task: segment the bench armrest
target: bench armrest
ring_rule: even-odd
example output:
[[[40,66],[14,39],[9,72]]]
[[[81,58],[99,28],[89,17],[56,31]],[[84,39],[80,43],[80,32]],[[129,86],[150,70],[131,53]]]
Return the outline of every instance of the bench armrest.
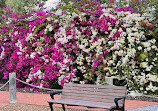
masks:
[[[57,91],[59,92],[50,92],[50,95],[52,99],[54,99],[54,95],[62,93],[62,91]]]
[[[118,101],[122,99],[124,100],[122,101],[125,101],[125,97],[121,97],[123,98],[115,98],[114,101],[116,105],[116,108],[119,108]],[[123,104],[124,104],[124,103],[123,102]]]

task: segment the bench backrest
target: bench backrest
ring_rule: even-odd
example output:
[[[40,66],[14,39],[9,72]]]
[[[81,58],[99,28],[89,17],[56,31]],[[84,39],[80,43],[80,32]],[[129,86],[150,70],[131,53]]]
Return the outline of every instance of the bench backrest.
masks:
[[[63,88],[62,95],[62,99],[68,99],[83,100],[87,101],[102,102],[114,103],[114,98],[125,97],[126,95],[126,87],[124,86],[117,86],[103,85],[99,85],[83,84],[71,84],[65,83]]]

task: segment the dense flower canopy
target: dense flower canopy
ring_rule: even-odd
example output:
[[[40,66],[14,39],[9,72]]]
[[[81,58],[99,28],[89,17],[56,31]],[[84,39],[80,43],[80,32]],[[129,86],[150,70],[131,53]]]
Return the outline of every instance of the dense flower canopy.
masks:
[[[4,79],[8,78],[9,73],[16,72],[18,78],[29,83],[42,87],[47,87],[54,88],[63,86],[64,82],[92,83],[99,84],[104,82],[104,76],[114,76],[119,79],[123,79],[127,81],[127,85],[130,90],[140,90],[144,92],[158,92],[158,75],[157,71],[158,63],[157,56],[158,58],[158,49],[156,45],[156,40],[153,38],[148,39],[145,34],[144,29],[140,26],[145,23],[151,28],[155,27],[151,22],[154,18],[147,17],[145,14],[141,15],[132,11],[130,7],[122,7],[120,8],[116,7],[110,8],[105,4],[100,5],[96,2],[92,2],[92,4],[88,4],[88,2],[84,2],[79,7],[77,3],[72,3],[65,5],[58,6],[57,8],[50,11],[32,11],[25,14],[21,14],[19,15],[10,11],[7,16],[3,18],[4,23],[1,24],[0,29],[0,40],[1,52],[0,59],[1,63],[0,66],[1,72],[4,72]],[[138,85],[138,87],[133,87],[134,85]]]

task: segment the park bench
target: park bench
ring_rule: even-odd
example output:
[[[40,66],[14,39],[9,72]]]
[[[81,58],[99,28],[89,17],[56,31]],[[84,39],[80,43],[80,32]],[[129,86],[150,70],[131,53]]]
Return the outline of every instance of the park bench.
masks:
[[[63,88],[62,92],[54,92],[50,93],[50,95],[52,99],[48,101],[51,111],[53,111],[53,104],[62,104],[62,107],[64,111],[65,111],[65,106],[63,105],[74,106],[84,106],[90,108],[100,108],[107,109],[110,111],[118,110],[125,111],[124,106],[125,104],[126,88],[125,86],[121,86],[105,85],[99,85],[81,84],[71,84],[65,83]],[[59,100],[55,100],[54,97],[55,94],[58,94],[61,93],[61,99]]]

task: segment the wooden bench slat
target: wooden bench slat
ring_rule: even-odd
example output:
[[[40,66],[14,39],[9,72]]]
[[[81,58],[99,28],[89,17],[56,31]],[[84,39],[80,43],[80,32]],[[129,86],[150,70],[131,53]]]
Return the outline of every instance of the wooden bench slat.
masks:
[[[75,92],[64,92],[63,91],[62,96],[73,96],[71,95],[76,96],[81,96],[86,95],[88,97],[99,97],[97,98],[102,97],[106,97],[104,96],[111,97],[124,97],[125,94],[118,93],[120,94],[114,93],[108,93],[94,92],[87,92],[83,91],[85,92],[73,91]]]
[[[109,93],[109,96],[107,93],[103,95],[96,93],[97,94],[88,93],[90,94],[86,93],[79,94],[75,93],[76,94],[72,93],[62,93],[62,97],[67,96],[73,96],[74,97],[75,96],[82,97],[91,98],[89,97],[94,98],[103,98],[108,99],[109,98],[110,99],[114,97],[117,98],[123,97],[125,96],[121,94],[117,95],[115,94],[113,95]],[[82,99],[83,98],[81,98],[81,99]]]
[[[93,87],[77,87],[73,86],[73,87],[64,86],[64,88],[71,89],[78,89],[76,88],[85,89],[87,88],[92,89],[90,88],[97,89],[107,89],[120,90],[125,90],[125,87],[122,87],[118,89],[114,87],[110,87],[112,88],[108,87],[101,88]]]
[[[77,89],[70,88],[67,88],[63,89],[63,92],[69,92],[67,93],[71,92],[74,93],[72,92],[76,92],[80,93],[78,92],[83,93],[87,92],[94,93],[92,92],[105,93],[111,93],[111,92],[116,94],[120,93],[124,95],[126,93],[125,90],[120,90],[106,89],[100,89],[86,88],[88,89],[84,88],[86,89],[81,89],[77,88]]]
[[[73,87],[71,88],[75,87],[84,88],[84,87],[87,88],[97,88],[110,89],[114,89],[119,90],[119,89],[123,90],[124,89],[125,91],[126,87],[124,86],[118,86],[104,85],[99,85],[85,84],[72,84],[66,83],[65,82],[64,87]]]
[[[71,95],[73,96],[63,96],[62,99],[71,99],[78,100],[91,101],[101,102],[105,102],[114,103],[114,98],[116,97],[109,97],[111,98],[106,97],[100,98],[94,97],[96,98],[92,97],[80,96],[76,96],[78,97]]]
[[[63,92],[62,97],[67,96],[81,96],[81,98],[84,94],[86,97],[99,98],[106,98],[106,99],[115,97],[116,98],[124,97],[124,95],[119,94],[121,95],[111,95],[113,94],[109,95],[107,94],[101,95],[97,94],[99,93],[95,94],[96,93],[92,94],[87,94],[89,93],[83,94],[85,93],[81,94],[75,94],[71,93],[73,94],[69,93],[64,93]]]
[[[76,100],[70,99],[63,99],[61,100],[49,100],[48,102],[63,104],[71,105],[84,106],[89,107],[104,108],[108,108],[108,109],[112,107],[115,107],[115,104],[113,103],[107,103],[99,102],[85,101]]]

